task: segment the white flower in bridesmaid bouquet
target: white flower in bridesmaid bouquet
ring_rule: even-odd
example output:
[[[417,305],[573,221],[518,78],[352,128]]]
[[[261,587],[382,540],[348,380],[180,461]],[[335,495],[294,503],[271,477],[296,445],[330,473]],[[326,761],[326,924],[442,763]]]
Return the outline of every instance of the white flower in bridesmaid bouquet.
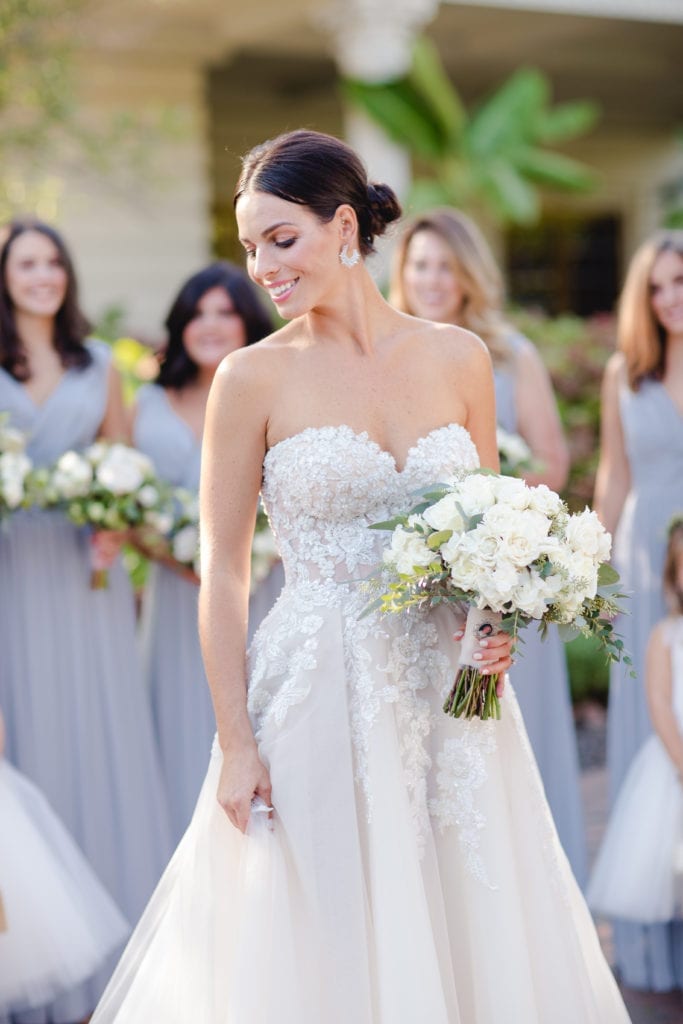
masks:
[[[0,454],[0,515],[4,506],[9,510],[17,509],[25,500],[25,482],[32,467],[31,460],[20,451],[7,451]]]
[[[98,482],[114,495],[124,495],[139,490],[145,482],[146,478],[154,476],[154,467],[150,460],[139,451],[120,444],[113,444],[98,464],[95,473]]]
[[[173,557],[176,561],[190,565],[194,564],[198,552],[199,544],[199,532],[197,526],[189,524],[180,529],[173,537],[171,543]]]
[[[137,497],[140,504],[145,508],[152,508],[158,504],[160,495],[157,488],[150,484],[145,484],[138,490]]]
[[[59,459],[51,476],[51,484],[58,499],[68,500],[78,497],[86,496],[89,492],[93,479],[93,470],[87,459],[75,451],[67,451]]]

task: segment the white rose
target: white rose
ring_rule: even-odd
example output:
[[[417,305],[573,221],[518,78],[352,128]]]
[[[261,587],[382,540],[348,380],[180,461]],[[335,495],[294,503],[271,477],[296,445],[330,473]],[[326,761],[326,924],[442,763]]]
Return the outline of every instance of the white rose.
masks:
[[[78,497],[86,496],[90,489],[93,478],[93,474],[91,466],[85,457],[74,451],[68,451],[59,458],[52,476],[51,483],[61,498],[68,500]]]
[[[520,510],[528,507],[530,499],[530,489],[526,484],[524,480],[508,476],[490,477],[493,481],[493,493],[496,503],[506,506],[511,510]]]
[[[479,585],[480,595],[485,606],[500,612],[511,599],[515,588],[519,585],[520,573],[514,566],[505,560],[501,560],[492,571],[482,575]]]
[[[264,529],[255,533],[252,542],[252,553],[259,557],[263,557],[272,560],[280,556],[279,554],[273,533],[270,529]]]
[[[26,446],[26,436],[20,431],[14,428],[8,426],[4,427],[0,426],[0,452],[18,454],[23,452]]]
[[[87,511],[89,520],[93,523],[103,522],[106,512],[105,506],[100,502],[94,501],[89,503],[88,502]]]
[[[110,450],[110,446],[104,442],[95,442],[86,449],[84,454],[91,465],[95,466],[99,464],[108,452]]]
[[[466,476],[457,486],[454,492],[466,516],[470,517],[477,514],[481,514],[495,502],[495,482],[498,478],[489,474],[473,473]]]
[[[514,466],[531,460],[531,450],[519,434],[511,434],[498,427],[496,433],[498,451]]]
[[[422,513],[423,520],[433,529],[437,531],[450,530],[460,534],[464,529],[464,522],[456,506],[458,501],[458,494],[450,493]]]
[[[155,506],[159,500],[159,493],[156,487],[150,484],[145,484],[137,491],[137,499],[140,505],[146,508],[151,508]]]
[[[535,512],[530,509],[520,509],[514,512],[505,505],[496,505],[486,513],[482,526],[500,538],[499,549],[502,555],[519,568],[531,565],[541,554],[544,544],[547,539],[550,522],[541,512]]]
[[[528,488],[530,492],[529,501],[529,508],[549,516],[553,517],[564,509],[564,503],[558,494],[543,484]]]
[[[394,565],[399,573],[403,574],[412,575],[416,567],[427,567],[437,556],[430,549],[422,537],[416,533],[407,530],[398,525],[393,532],[390,547],[385,554],[385,561]]]
[[[592,558],[596,562],[604,562],[609,558],[611,549],[611,536],[603,527],[596,513],[586,508],[583,512],[569,517],[566,527],[565,534],[566,540],[572,549]]]
[[[150,526],[160,534],[165,535],[169,534],[173,527],[174,522],[173,517],[169,512],[161,512],[153,509],[145,511],[144,518],[145,524]]]
[[[199,540],[199,534],[197,528],[193,525],[187,525],[179,530],[172,539],[172,549],[173,557],[178,561],[182,563],[192,563],[197,556]]]
[[[530,571],[526,570],[522,575],[522,580],[517,586],[511,596],[514,607],[523,613],[535,619],[543,618],[548,606],[546,599],[544,582],[535,570]]]
[[[115,495],[132,494],[144,483],[145,478],[153,474],[153,467],[151,462],[141,453],[122,445],[112,445],[107,453],[97,467],[96,474],[98,481]]]

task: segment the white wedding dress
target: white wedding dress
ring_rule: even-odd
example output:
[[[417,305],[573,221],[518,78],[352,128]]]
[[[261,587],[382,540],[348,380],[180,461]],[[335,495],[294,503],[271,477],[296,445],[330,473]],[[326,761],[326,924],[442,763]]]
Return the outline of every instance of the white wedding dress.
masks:
[[[451,425],[433,431],[413,445],[403,469],[371,439],[344,426],[307,429],[273,446],[265,457],[262,494],[285,562],[286,582],[282,595],[260,627],[249,652],[249,709],[262,756],[271,771],[275,816],[271,830],[264,814],[254,814],[246,837],[233,828],[214,798],[222,756],[215,747],[194,816],[100,1003],[92,1024],[464,1024],[618,1024],[629,1019],[599,945],[592,921],[557,839],[513,692],[506,689],[501,722],[454,721],[440,710],[458,663],[450,608],[398,616],[360,615],[371,597],[361,583],[378,561],[387,535],[367,528],[410,503],[414,490],[477,464],[477,453],[464,427]]]

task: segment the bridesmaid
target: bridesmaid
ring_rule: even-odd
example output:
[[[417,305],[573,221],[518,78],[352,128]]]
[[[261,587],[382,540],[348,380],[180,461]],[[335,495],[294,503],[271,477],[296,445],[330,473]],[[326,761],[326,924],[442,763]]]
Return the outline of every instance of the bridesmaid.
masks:
[[[90,533],[69,523],[60,512],[32,510],[13,514],[0,534],[0,699],[8,724],[7,758],[42,790],[129,921],[135,923],[167,861],[171,847],[165,796],[136,646],[134,600],[127,576],[118,559],[112,565],[108,590],[90,590]],[[38,467],[51,463],[69,448],[82,449],[98,438],[125,439],[125,422],[120,383],[104,343],[87,339],[88,325],[78,307],[76,277],[64,242],[52,227],[37,221],[13,222],[0,255],[0,411],[9,412],[11,425],[29,434],[28,453]],[[112,964],[87,985],[64,996],[29,1021],[74,1021],[93,1010]],[[118,550],[118,538],[102,534],[94,538],[102,554],[110,556]]]
[[[457,324],[473,331],[485,341],[493,361],[498,425],[508,432],[519,434],[527,443],[539,468],[523,474],[529,484],[543,483],[559,492],[566,482],[570,461],[549,376],[534,345],[505,321],[502,311],[503,280],[489,247],[477,225],[460,211],[442,208],[418,217],[407,225],[394,254],[391,300],[402,311],[430,320]],[[584,825],[579,784],[578,758],[564,649],[555,631],[543,642],[532,626],[523,634],[518,665],[510,673],[562,844],[579,884],[585,884],[587,869]]]
[[[199,484],[201,442],[207,398],[216,369],[226,354],[270,334],[273,328],[249,279],[240,269],[223,261],[207,266],[183,284],[166,319],[168,341],[157,380],[138,391],[133,433],[135,445],[151,457],[160,476],[172,484],[196,491]],[[173,840],[177,843],[187,827],[205,774],[216,724],[200,651],[197,623],[197,576],[168,557],[154,564],[143,605],[143,645],[147,678],[150,686],[154,720],[170,806]],[[261,617],[266,612],[282,581],[277,573],[256,592]],[[250,629],[255,628],[256,609],[250,606]]]
[[[631,261],[620,301],[618,319],[618,352],[608,361],[603,382],[602,403],[601,453],[596,482],[595,505],[603,523],[615,536],[613,558],[625,591],[629,592],[628,612],[618,624],[639,679],[633,681],[624,665],[613,665],[610,684],[607,755],[610,792],[613,801],[635,754],[652,731],[644,688],[646,643],[651,629],[667,612],[661,584],[668,521],[683,509],[683,231],[659,232],[640,247]],[[623,981],[631,987],[665,990],[683,986],[683,922],[651,926],[622,922],[615,924],[615,958]]]

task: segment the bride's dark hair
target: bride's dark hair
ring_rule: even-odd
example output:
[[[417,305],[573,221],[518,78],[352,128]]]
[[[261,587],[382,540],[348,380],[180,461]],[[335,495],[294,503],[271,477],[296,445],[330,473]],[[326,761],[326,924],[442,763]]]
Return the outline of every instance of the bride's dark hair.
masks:
[[[361,252],[364,256],[374,252],[374,239],[383,234],[388,224],[400,217],[401,208],[395,193],[388,185],[368,182],[367,172],[360,158],[350,146],[334,137],[323,133],[301,129],[283,134],[252,149],[243,159],[243,168],[235,190],[234,203],[248,191],[261,191],[308,207],[325,223],[331,221],[339,205],[348,204],[355,210],[358,220]]]

